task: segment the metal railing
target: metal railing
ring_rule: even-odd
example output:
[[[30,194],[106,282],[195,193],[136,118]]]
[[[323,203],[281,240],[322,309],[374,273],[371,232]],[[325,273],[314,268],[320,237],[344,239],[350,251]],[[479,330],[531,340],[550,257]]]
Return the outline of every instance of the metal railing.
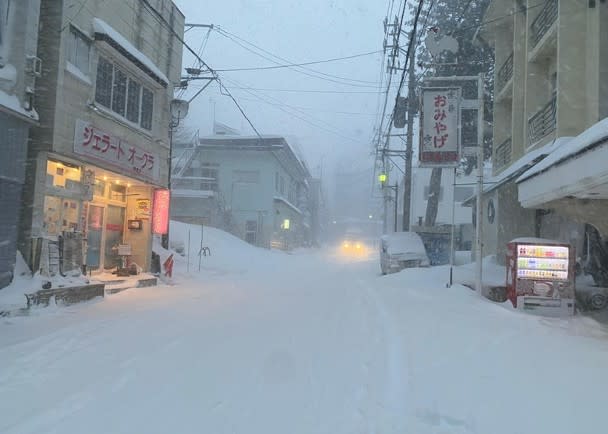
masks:
[[[172,175],[180,176],[193,156],[196,150],[195,148],[185,148],[175,163],[172,162],[173,166],[171,170]]]
[[[558,0],[547,0],[541,11],[532,23],[530,31],[530,40],[532,49],[536,46],[551,27],[556,20],[558,15]]]
[[[501,168],[509,164],[511,160],[512,146],[512,139],[508,138],[499,145],[496,150],[495,155],[495,162],[496,168]]]
[[[510,55],[504,62],[497,74],[496,89],[496,94],[502,91],[513,75],[513,51]]]
[[[528,119],[528,135],[529,145],[532,145],[555,130],[556,126],[556,96],[553,96],[551,100],[531,117]]]

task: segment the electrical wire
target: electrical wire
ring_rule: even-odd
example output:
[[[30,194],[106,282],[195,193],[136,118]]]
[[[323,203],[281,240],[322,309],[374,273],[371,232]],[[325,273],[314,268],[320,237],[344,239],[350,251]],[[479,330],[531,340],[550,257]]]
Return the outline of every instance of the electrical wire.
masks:
[[[328,90],[306,89],[295,89],[273,88],[264,88],[246,87],[247,89],[260,91],[275,92],[298,93],[309,93],[332,94],[383,94],[385,91],[350,91]],[[244,89],[241,87],[233,87],[233,89]],[[190,86],[196,88],[196,86]]]
[[[218,26],[214,26],[214,30],[243,48],[244,49],[275,64],[287,63],[288,64],[293,62],[275,54],[251,42],[225,30]],[[305,66],[293,66],[294,70],[304,75],[323,80],[329,81],[334,83],[356,87],[372,87],[368,85],[371,83],[375,84],[375,82],[366,80],[361,80],[324,73]],[[357,83],[367,83],[367,86]],[[267,55],[261,54],[259,51]],[[280,62],[276,61],[277,58]],[[249,48],[254,47],[255,49]]]
[[[167,28],[183,45],[189,51],[199,60],[200,64],[209,70],[212,74],[220,87],[220,91],[224,90],[234,103],[242,115],[261,141],[262,138],[260,134],[240,105],[229,90],[224,86],[220,78],[214,70],[191,48],[158,11],[151,6],[148,0],[140,0],[151,15],[156,18],[159,23]]]
[[[226,69],[215,69],[216,72],[248,71],[254,71],[287,68],[303,66],[315,64],[327,63],[332,62],[356,58],[377,54],[382,52],[382,50],[378,50],[374,51],[362,53],[349,56],[327,59],[315,61],[311,61],[302,63],[296,63],[277,65],[267,66],[253,67],[249,67]]]
[[[74,20],[76,19],[83,9],[88,2],[90,0],[81,0],[79,9],[76,12],[60,30],[59,33],[63,33],[63,32],[67,27],[71,25]]]
[[[297,109],[292,109],[291,111],[285,108],[286,104],[279,100],[268,95],[261,96],[250,88],[248,88],[235,80],[225,79],[234,84],[242,86],[239,88],[257,99],[267,104],[278,108],[278,109],[291,116],[301,120],[317,128],[323,129],[325,131],[340,137],[345,138],[352,142],[359,142],[359,140],[348,136],[340,132],[327,122],[317,119],[302,111]],[[273,101],[268,101],[269,99]]]

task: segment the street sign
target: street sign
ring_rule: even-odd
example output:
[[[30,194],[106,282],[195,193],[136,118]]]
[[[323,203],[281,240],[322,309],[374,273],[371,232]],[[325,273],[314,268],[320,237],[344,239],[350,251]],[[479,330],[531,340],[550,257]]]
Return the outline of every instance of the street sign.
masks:
[[[459,131],[460,117],[460,103],[461,89],[457,87],[427,87],[422,89],[422,106],[420,120],[420,141],[419,158],[421,167],[456,167],[460,160],[460,135]]]

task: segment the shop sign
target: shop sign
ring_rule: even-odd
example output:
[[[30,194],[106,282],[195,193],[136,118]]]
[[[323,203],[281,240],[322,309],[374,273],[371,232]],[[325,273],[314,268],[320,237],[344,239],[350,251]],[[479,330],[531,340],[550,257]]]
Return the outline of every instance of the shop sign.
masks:
[[[152,230],[154,234],[159,234],[163,235],[168,233],[169,217],[170,191],[166,189],[157,189],[154,193],[154,198],[152,218]]]
[[[82,201],[93,201],[93,191],[94,187],[93,187],[95,180],[95,175],[94,171],[88,169],[83,172],[82,193]]]
[[[151,214],[151,203],[150,199],[136,199],[135,219],[140,220],[146,220],[150,218]]]
[[[420,148],[419,152],[420,166],[425,167],[454,167],[458,165],[460,158],[460,145],[459,122],[460,112],[459,108],[460,96],[460,88],[422,88],[422,106],[420,120]]]
[[[74,145],[74,152],[92,159],[115,167],[121,169],[121,173],[127,176],[137,176],[156,181],[160,181],[160,157],[158,153],[147,151],[140,147],[126,142],[115,136],[101,130],[87,122],[77,119],[75,124]]]

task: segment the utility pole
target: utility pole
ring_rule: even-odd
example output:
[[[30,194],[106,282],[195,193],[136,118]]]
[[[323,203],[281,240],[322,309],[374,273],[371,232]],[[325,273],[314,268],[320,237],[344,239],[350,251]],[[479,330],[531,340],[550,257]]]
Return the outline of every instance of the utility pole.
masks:
[[[411,222],[410,221],[412,173],[413,143],[413,133],[414,117],[416,113],[416,97],[415,90],[416,86],[415,81],[415,50],[411,50],[411,58],[409,59],[408,74],[408,101],[407,124],[406,142],[404,183],[403,202],[402,231],[409,231]]]

